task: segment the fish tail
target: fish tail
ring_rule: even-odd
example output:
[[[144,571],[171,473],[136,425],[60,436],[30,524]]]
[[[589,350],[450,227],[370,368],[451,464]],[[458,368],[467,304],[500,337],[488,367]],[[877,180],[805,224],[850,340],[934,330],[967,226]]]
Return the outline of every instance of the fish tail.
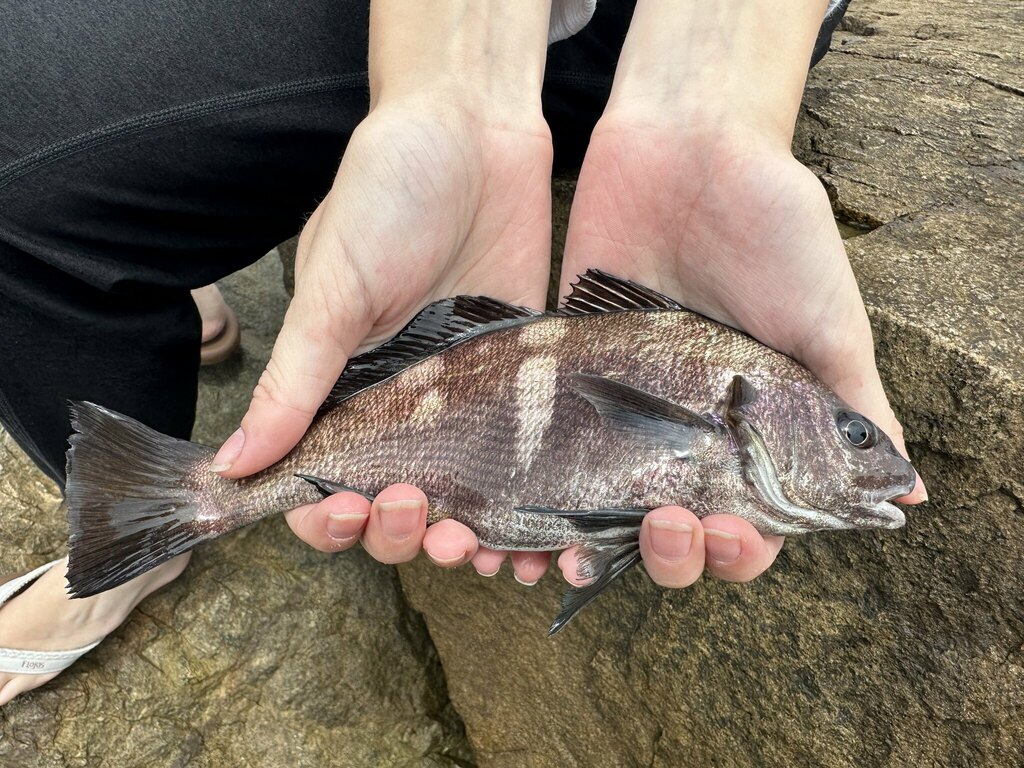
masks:
[[[68,580],[72,597],[85,597],[116,587],[242,522],[217,520],[219,527],[199,521],[200,513],[211,508],[211,500],[203,493],[215,477],[204,471],[194,472],[199,464],[209,462],[214,452],[210,448],[162,434],[126,416],[87,402],[72,402],[70,408],[73,433],[67,455],[66,501],[70,532]]]

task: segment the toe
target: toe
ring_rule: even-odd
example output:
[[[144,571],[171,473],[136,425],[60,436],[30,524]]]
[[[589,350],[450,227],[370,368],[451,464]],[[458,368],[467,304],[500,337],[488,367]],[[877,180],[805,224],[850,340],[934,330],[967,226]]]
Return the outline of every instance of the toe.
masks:
[[[54,679],[58,673],[53,673],[42,675],[14,675],[10,677],[0,690],[0,707],[5,705],[21,694],[41,686]]]

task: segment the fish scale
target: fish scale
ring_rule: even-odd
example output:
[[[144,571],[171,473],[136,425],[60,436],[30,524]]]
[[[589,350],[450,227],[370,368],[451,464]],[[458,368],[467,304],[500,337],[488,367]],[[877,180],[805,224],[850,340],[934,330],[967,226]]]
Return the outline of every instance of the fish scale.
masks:
[[[303,440],[280,462],[252,477],[234,481],[209,473],[213,450],[162,435],[126,417],[91,404],[75,404],[69,462],[70,584],[76,597],[111,588],[200,543],[271,514],[316,501],[331,489],[351,488],[370,497],[394,482],[412,482],[429,498],[428,523],[454,518],[472,529],[485,547],[518,550],[555,550],[578,544],[590,584],[569,591],[551,631],[556,631],[639,558],[638,535],[643,513],[659,506],[681,503],[699,517],[726,512],[746,518],[763,533],[792,534],[824,529],[895,527],[903,523],[903,513],[887,502],[910,491],[916,475],[886,437],[799,364],[746,335],[694,313],[648,288],[593,270],[582,276],[561,310],[545,314],[482,297],[456,297],[431,304],[389,343],[352,360]]]

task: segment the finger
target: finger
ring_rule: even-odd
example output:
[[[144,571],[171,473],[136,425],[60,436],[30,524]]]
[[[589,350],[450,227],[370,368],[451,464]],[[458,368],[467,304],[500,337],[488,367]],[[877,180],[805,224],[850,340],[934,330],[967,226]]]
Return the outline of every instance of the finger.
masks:
[[[515,580],[526,586],[534,586],[543,576],[547,570],[550,559],[550,552],[512,552],[510,557],[512,562]]]
[[[311,246],[314,250],[297,279],[295,296],[288,309],[270,359],[259,381],[240,427],[222,446],[213,460],[211,469],[226,477],[239,478],[266,468],[287,454],[301,438],[341,372],[351,351],[355,350],[372,325],[368,303],[352,273],[339,275],[331,272],[341,268],[336,261],[317,257],[318,235],[314,232]],[[336,240],[328,244],[338,248]]]
[[[719,578],[727,581],[738,582],[750,581],[762,573],[774,562],[785,540],[779,536],[762,536],[747,520],[731,515],[711,515],[702,520],[706,566],[709,571]]]
[[[368,520],[370,511],[370,502],[362,496],[356,493],[345,492],[330,496],[318,503],[302,506],[285,513],[285,519],[292,530],[297,536],[315,549],[326,552],[342,551],[351,547],[358,541]]]
[[[473,566],[480,575],[487,577],[495,576],[499,571],[507,553],[503,551],[492,550],[484,547],[479,547],[477,552],[472,559]]]
[[[909,458],[904,438],[904,429],[897,419],[888,401],[877,372],[873,368],[871,374],[866,381],[855,381],[841,380],[832,386],[835,392],[857,410],[869,418],[892,440],[895,447],[904,458]],[[895,500],[904,504],[917,504],[927,501],[928,495],[923,480],[915,470],[916,479],[914,487],[910,493]]]
[[[895,501],[903,504],[912,505],[927,502],[929,497],[927,489],[921,476],[915,469],[916,478],[915,485],[911,492],[905,496],[895,499]]]
[[[423,547],[430,559],[436,564],[442,567],[451,568],[461,566],[473,558],[479,547],[476,535],[466,526],[454,520],[446,519],[428,527],[423,540]]]
[[[832,390],[858,411],[873,421],[890,439],[903,457],[909,459],[904,437],[904,430],[891,407],[876,366],[871,332],[866,313],[861,309],[860,314],[852,322],[853,330],[841,336],[846,342],[841,349],[807,347],[801,358]],[[914,489],[907,495],[895,500],[905,504],[917,504],[928,500],[927,490],[917,470]]]
[[[574,586],[579,587],[584,586],[593,580],[590,578],[581,578],[579,574],[579,547],[575,546],[561,552],[557,560],[557,564],[560,569],[565,580]]]
[[[422,546],[426,528],[427,499],[421,490],[406,484],[395,484],[378,493],[372,504],[370,514],[363,537],[363,547],[378,561],[386,563],[406,562],[415,558]]]
[[[681,507],[671,506],[653,510],[643,520],[640,533],[640,548],[645,568],[652,579],[660,586],[678,588],[690,586],[700,577],[704,567],[704,538],[699,519],[691,512]]]

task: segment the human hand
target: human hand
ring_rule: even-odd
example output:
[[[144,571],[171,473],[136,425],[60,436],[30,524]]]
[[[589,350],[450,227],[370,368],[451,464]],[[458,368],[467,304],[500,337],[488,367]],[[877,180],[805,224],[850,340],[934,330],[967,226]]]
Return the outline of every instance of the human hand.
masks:
[[[849,403],[877,423],[905,455],[903,432],[890,407],[876,369],[870,325],[825,192],[813,174],[794,159],[788,148],[814,34],[805,34],[802,51],[798,33],[774,37],[763,26],[776,23],[794,33],[798,3],[778,8],[760,20],[749,8],[730,17],[725,1],[712,18],[689,2],[662,8],[656,18],[646,15],[659,0],[638,6],[607,109],[594,132],[578,179],[560,281],[563,294],[577,275],[594,266],[655,288],[698,312],[739,329],[800,361]],[[751,524],[735,516],[717,515],[700,520],[682,508],[664,508],[647,515],[640,538],[645,566],[656,583],[677,587],[691,585],[705,569],[732,582],[751,580],[771,565],[782,545],[781,537],[761,537]],[[672,51],[688,51],[669,23],[675,14],[691,11],[684,28],[692,41],[712,40],[720,49],[695,48],[693,60],[673,61],[671,51],[658,49],[660,41],[672,43]],[[558,559],[566,578],[577,584],[575,558],[571,552]],[[927,498],[921,481],[904,503],[916,503]],[[770,57],[759,59],[758,45],[771,44]],[[760,60],[770,70],[764,83],[756,65]],[[795,54],[776,44],[782,38],[795,47]],[[799,70],[784,69],[787,54]],[[713,35],[701,26],[717,26]],[[738,60],[720,60],[734,53]]]
[[[539,109],[547,15],[496,7],[493,19],[482,2],[470,3],[453,14],[386,1],[371,6],[371,112],[352,134],[333,187],[302,230],[297,250],[295,295],[240,429],[224,443],[213,462],[224,477],[240,478],[262,470],[286,455],[301,438],[349,358],[355,352],[389,339],[421,308],[435,299],[461,294],[480,294],[542,309],[550,270],[550,135]],[[380,561],[397,562],[414,558],[422,544],[438,563],[453,566],[475,556],[489,569],[488,552],[479,553],[475,536],[465,526],[447,520],[425,532],[426,498],[412,486],[398,485],[382,491],[372,505],[357,494],[343,493],[287,513],[288,524],[306,542],[323,551],[345,550],[362,538],[365,548]],[[440,28],[437,35],[424,35],[416,14],[429,12],[427,23]],[[422,48],[440,43],[440,52]]]

